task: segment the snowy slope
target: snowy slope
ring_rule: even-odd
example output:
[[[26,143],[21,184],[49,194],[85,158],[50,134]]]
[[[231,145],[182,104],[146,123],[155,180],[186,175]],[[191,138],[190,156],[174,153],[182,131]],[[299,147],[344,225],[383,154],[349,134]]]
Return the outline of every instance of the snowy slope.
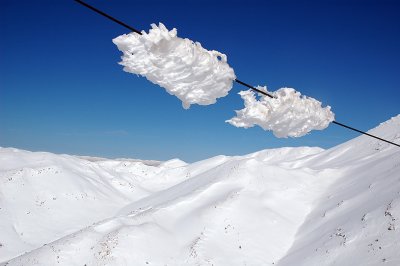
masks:
[[[148,162],[132,161],[115,161],[97,158],[80,159],[69,155],[56,155],[48,153],[35,153],[9,148],[0,148],[0,261],[6,260],[44,245],[115,214],[115,210],[135,200],[149,195],[152,182],[149,178],[155,176],[163,169],[163,174],[168,173],[168,162],[163,163],[160,167],[147,166]],[[171,161],[176,164],[177,160]]]
[[[322,153],[309,161],[319,168],[333,167],[337,169],[337,180],[329,188],[322,199],[318,201],[303,225],[299,229],[296,240],[286,256],[280,261],[279,265],[381,265],[400,265],[400,149],[395,146],[373,140],[367,137],[361,137]],[[400,115],[380,125],[380,126],[370,132],[400,144]]]
[[[400,149],[365,137],[360,137],[329,150],[308,147],[267,150],[243,156],[230,157],[219,156],[191,164],[187,164],[177,159],[166,162],[144,162],[128,160],[111,160],[29,152],[6,148],[0,150],[0,260],[11,265],[309,265],[373,265],[384,262],[388,265],[400,265],[400,251],[398,221],[400,213]],[[372,130],[372,133],[400,143],[400,115]]]

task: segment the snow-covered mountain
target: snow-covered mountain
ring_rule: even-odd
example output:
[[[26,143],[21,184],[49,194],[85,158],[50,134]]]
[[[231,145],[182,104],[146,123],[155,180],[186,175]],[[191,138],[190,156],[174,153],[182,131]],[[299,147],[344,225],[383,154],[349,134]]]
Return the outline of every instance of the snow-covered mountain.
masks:
[[[400,265],[400,148],[364,136],[359,137],[329,150],[307,147],[266,150],[243,156],[219,156],[191,164],[176,159],[163,162],[122,159],[114,160],[24,151],[10,148],[0,148],[0,264],[7,265],[238,265],[379,265]],[[376,127],[370,132],[395,142],[400,143],[400,115]]]

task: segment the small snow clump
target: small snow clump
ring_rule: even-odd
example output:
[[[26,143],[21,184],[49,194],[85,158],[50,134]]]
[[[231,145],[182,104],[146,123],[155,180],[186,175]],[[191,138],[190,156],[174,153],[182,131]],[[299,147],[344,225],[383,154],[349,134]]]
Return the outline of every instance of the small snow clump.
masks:
[[[238,92],[244,101],[245,108],[236,112],[236,117],[226,121],[234,126],[248,128],[257,125],[266,130],[271,130],[275,136],[279,138],[296,137],[304,136],[312,130],[324,130],[334,119],[334,114],[329,106],[323,108],[320,102],[310,97],[305,96],[291,88],[282,88],[271,94],[275,97],[271,98],[261,95],[259,99],[256,98],[256,94],[250,90]],[[267,88],[258,86],[257,89],[267,91]]]

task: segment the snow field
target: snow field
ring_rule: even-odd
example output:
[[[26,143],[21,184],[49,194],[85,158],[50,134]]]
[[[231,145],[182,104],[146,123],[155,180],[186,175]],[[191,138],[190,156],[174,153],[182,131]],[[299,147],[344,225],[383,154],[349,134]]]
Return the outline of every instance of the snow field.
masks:
[[[279,265],[293,265],[300,261],[302,265],[400,265],[400,174],[400,152],[398,148],[389,144],[373,140],[365,136],[362,136],[353,140],[326,151],[323,155],[309,160],[318,168],[326,168],[341,169],[339,177],[329,188],[298,230],[297,239],[285,257],[281,260]],[[400,115],[382,124],[377,128],[368,132],[390,139],[398,144],[400,140]]]
[[[31,253],[11,260],[9,265],[28,265],[36,260],[40,265],[64,264],[75,265],[82,263],[89,265],[99,265],[144,264],[148,262],[154,265],[164,265],[205,264],[214,262],[220,265],[241,265],[246,262],[277,261],[289,247],[296,229],[304,218],[308,199],[303,199],[303,189],[297,187],[299,183],[307,182],[312,177],[309,172],[288,174],[287,171],[274,166],[268,167],[268,159],[275,156],[283,158],[286,153],[292,154],[293,160],[319,152],[321,149],[300,148],[296,149],[270,151],[268,155],[257,153],[244,158],[220,156],[189,165],[173,162],[176,168],[164,168],[168,163],[160,164],[158,171],[152,167],[148,168],[155,176],[140,180],[136,185],[132,180],[133,186],[139,193],[132,192],[132,203],[122,203],[118,196],[107,195],[109,207],[105,206],[101,214],[105,219],[94,222],[74,219],[67,230],[68,218],[64,217],[64,226],[60,226],[59,222],[49,221],[48,227],[47,238],[40,243],[34,242],[37,249],[26,247],[27,251],[34,249]],[[84,212],[90,217],[93,201],[80,207],[67,205],[54,206],[54,212],[58,209],[63,209],[66,216],[81,216]],[[118,172],[123,174],[124,180],[128,171],[137,172],[132,170],[121,171],[121,163],[107,161],[89,162],[82,161],[94,167],[99,163],[108,174],[114,168],[113,177]],[[301,211],[293,212],[285,209],[293,197],[298,199],[294,207]],[[33,231],[23,242],[33,241],[36,237]],[[89,183],[82,186],[87,192],[93,184]],[[115,208],[114,201],[125,207],[119,209]],[[271,238],[277,239],[272,247],[269,243]],[[257,246],[266,246],[265,250],[253,249]],[[99,199],[97,204],[103,204],[107,199]],[[33,210],[34,215],[42,214],[40,210]],[[287,185],[282,185],[282,177],[288,181]],[[165,180],[175,175],[181,176],[175,179]],[[21,241],[18,235],[9,237]],[[117,216],[110,215],[112,208]],[[111,183],[117,190],[121,189],[111,182],[106,187]],[[300,180],[293,180],[293,176],[297,176]],[[103,187],[95,182],[96,187]],[[59,236],[66,232],[66,236]],[[283,235],[282,231],[289,232]],[[250,253],[253,259],[249,260]],[[6,209],[12,213],[12,209]],[[48,189],[57,190],[53,187]]]
[[[306,147],[266,150],[243,156],[219,156],[191,164],[176,160],[149,165],[128,160],[82,159],[73,156],[26,152],[14,149],[0,148],[0,226],[1,232],[0,261],[12,265],[248,265],[387,265],[399,265],[400,229],[400,152],[397,147],[362,136],[328,150]],[[396,142],[400,141],[400,115],[369,132]],[[58,170],[45,170],[51,167]]]

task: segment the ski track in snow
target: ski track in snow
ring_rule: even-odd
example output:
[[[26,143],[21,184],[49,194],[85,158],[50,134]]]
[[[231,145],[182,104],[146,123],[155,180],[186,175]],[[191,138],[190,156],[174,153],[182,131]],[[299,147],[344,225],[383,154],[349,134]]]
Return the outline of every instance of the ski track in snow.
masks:
[[[0,264],[7,265],[356,265],[400,265],[400,233],[400,150],[394,146],[363,136],[328,150],[306,147],[266,150],[243,156],[219,156],[191,164],[176,159],[164,162],[121,159],[115,160],[23,151],[10,148],[0,148]],[[400,115],[370,131],[375,135],[400,143]]]

